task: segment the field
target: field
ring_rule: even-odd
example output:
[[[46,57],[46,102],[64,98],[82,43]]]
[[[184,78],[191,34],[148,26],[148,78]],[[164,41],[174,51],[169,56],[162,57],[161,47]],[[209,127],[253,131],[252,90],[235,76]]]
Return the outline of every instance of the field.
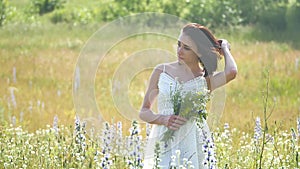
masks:
[[[14,116],[19,124],[31,131],[52,123],[53,117],[57,114],[61,124],[69,124],[73,122],[75,113],[74,112],[72,95],[73,77],[77,60],[81,50],[88,39],[102,25],[86,25],[74,27],[64,24],[59,25],[36,26],[24,25],[14,25],[3,28],[1,32],[1,102],[2,121],[6,121]],[[270,121],[276,121],[286,129],[295,126],[295,120],[299,114],[299,93],[298,89],[299,83],[299,51],[295,49],[286,43],[257,41],[252,39],[248,40],[241,37],[246,35],[235,36],[228,34],[218,36],[225,37],[231,41],[233,54],[238,65],[239,71],[237,78],[226,86],[226,103],[220,124],[228,122],[234,127],[244,131],[253,128],[253,123],[256,116],[262,116],[263,106],[263,93],[266,89],[266,81],[265,72],[269,70],[270,86],[270,99],[276,101]],[[138,37],[129,39],[112,50],[99,66],[95,80],[95,91],[98,104],[104,114],[118,114],[113,105],[109,83],[118,67],[134,50],[139,51],[137,47],[127,47],[138,43],[151,47],[151,41],[156,37],[148,35],[142,38]],[[131,80],[129,96],[135,109],[139,109],[151,70],[147,69],[139,73]],[[172,39],[167,39],[169,44],[158,44],[162,49],[174,50],[174,45]],[[15,106],[12,100],[12,90],[16,104]]]
[[[34,145],[37,138],[48,142],[38,144],[59,144],[59,138],[76,147],[64,147],[68,149],[80,149],[73,138],[72,131],[75,115],[72,95],[73,77],[75,70],[75,65],[80,52],[88,38],[99,28],[101,24],[78,26],[74,27],[66,24],[56,25],[48,25],[11,25],[1,29],[1,90],[1,108],[2,138],[2,143],[8,142],[7,138],[18,136],[11,144],[18,147],[21,142],[26,142],[26,138],[31,138],[27,146]],[[297,127],[297,118],[299,114],[299,66],[298,66],[300,51],[295,49],[289,44],[272,41],[267,42],[250,39],[245,40],[249,33],[234,35],[229,33],[218,35],[229,39],[232,45],[232,52],[237,62],[239,69],[239,73],[236,79],[226,86],[226,98],[225,107],[219,125],[220,129],[216,130],[217,135],[222,136],[217,139],[216,145],[229,144],[235,152],[225,159],[229,160],[236,157],[242,151],[247,151],[241,147],[251,143],[255,147],[261,147],[250,138],[254,134],[255,120],[257,116],[263,120],[264,104],[267,88],[267,70],[269,74],[269,100],[267,114],[272,112],[268,122],[269,129],[268,133],[277,134],[280,144],[288,144],[281,139],[291,139],[289,129]],[[127,132],[132,123],[121,116],[122,112],[117,111],[111,98],[110,81],[122,60],[129,58],[128,53],[138,49],[129,47],[137,43],[142,45],[151,46],[152,36],[132,38],[114,48],[108,55],[107,60],[103,60],[95,78],[95,90],[97,101],[104,119],[110,122],[123,121],[123,133]],[[147,69],[138,73],[132,80],[129,89],[130,100],[135,109],[139,109],[151,70]],[[55,150],[51,154],[64,161],[59,164],[67,166],[87,165],[87,161],[71,163],[73,155],[69,154],[67,159],[61,158],[67,154],[57,154],[59,150]],[[84,157],[90,157],[97,151],[101,151],[101,141],[97,140],[99,144],[94,144],[88,139],[86,144],[90,146]],[[25,149],[23,153],[30,158],[34,158],[35,154],[28,155],[32,151],[38,152],[39,147]],[[169,39],[170,45],[158,44],[163,48],[172,50],[174,46]],[[59,130],[59,137],[54,134],[53,124],[61,126]],[[44,163],[50,166],[57,164],[51,157],[48,162]],[[230,164],[234,167],[243,166],[240,159],[236,159],[236,165]],[[289,145],[284,145],[282,152],[289,153]],[[219,157],[228,156],[229,150],[223,150],[220,145],[223,155]],[[222,160],[219,165],[224,166],[230,161]],[[224,123],[229,123],[230,130],[222,127]],[[141,124],[141,134],[145,133],[145,125]],[[230,134],[230,142],[224,138],[224,134]],[[249,146],[247,152],[255,153]],[[60,148],[53,145],[49,150]],[[15,164],[10,167],[23,165],[23,163]],[[28,163],[28,167],[34,167],[33,163]],[[254,155],[252,161],[258,160]],[[21,159],[13,157],[17,162]],[[237,141],[240,145],[235,148]],[[7,154],[15,155],[11,151]],[[285,162],[280,159],[283,166]],[[8,155],[2,158],[7,159]],[[256,164],[253,162],[251,167]],[[92,165],[101,165],[96,163]]]
[[[101,23],[72,25],[66,23],[54,24],[43,21],[35,24],[10,24],[0,28],[0,125],[0,141],[1,157],[0,164],[5,168],[34,168],[38,167],[49,168],[61,167],[68,168],[100,168],[104,166],[115,168],[122,166],[138,168],[141,164],[141,153],[147,131],[147,127],[143,122],[132,125],[132,119],[127,119],[122,111],[116,107],[116,101],[113,97],[113,79],[123,63],[132,58],[135,52],[143,50],[145,46],[150,49],[157,48],[175,52],[176,40],[165,37],[159,37],[161,42],[157,44],[157,35],[141,35],[128,38],[112,47],[105,58],[98,65],[93,88],[98,108],[104,120],[110,123],[103,127],[94,129],[101,134],[100,138],[95,136],[78,121],[74,124],[76,114],[73,95],[78,58],[90,37],[106,23]],[[258,168],[262,165],[272,168],[284,167],[289,168],[298,168],[298,153],[299,125],[297,121],[300,111],[300,65],[300,51],[297,46],[298,42],[289,41],[289,37],[298,35],[276,32],[266,32],[258,30],[254,27],[244,27],[226,31],[216,30],[217,37],[229,39],[231,46],[231,50],[239,69],[237,78],[225,87],[226,95],[225,105],[215,132],[215,141],[218,165],[221,168]],[[144,95],[151,69],[147,68],[137,71],[129,81],[128,90],[129,101],[135,113],[139,110]],[[106,138],[105,132],[114,138]],[[257,117],[261,117],[261,126]],[[111,147],[104,147],[111,142]],[[126,150],[119,149],[127,146]],[[219,63],[222,67],[223,59]],[[131,155],[132,151],[138,154]],[[133,118],[138,116],[133,113]]]

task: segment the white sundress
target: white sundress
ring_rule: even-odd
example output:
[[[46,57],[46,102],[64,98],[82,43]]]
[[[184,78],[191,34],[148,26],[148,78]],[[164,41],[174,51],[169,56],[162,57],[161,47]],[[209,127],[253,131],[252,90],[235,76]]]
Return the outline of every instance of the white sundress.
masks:
[[[174,139],[169,143],[167,147],[164,146],[164,143],[160,142],[160,157],[161,161],[159,164],[162,169],[169,169],[171,165],[171,156],[174,155],[176,156],[176,151],[180,150],[180,158],[181,160],[185,158],[191,161],[195,169],[203,169],[208,167],[203,165],[203,161],[205,157],[203,150],[204,139],[204,133],[207,138],[211,140],[211,136],[208,125],[204,119],[203,122],[203,127],[199,128],[194,121],[190,120],[185,124],[178,130],[174,134]],[[170,94],[171,90],[175,90],[175,86],[170,84],[176,83],[175,79],[165,72],[165,66],[163,71],[160,75],[158,83],[159,93],[157,99],[158,113],[164,115],[169,115],[173,114],[173,107],[171,101]],[[144,169],[150,169],[154,168],[154,156],[155,144],[162,139],[163,135],[169,129],[162,125],[152,125],[152,127],[147,143],[144,156]],[[205,77],[201,76],[198,76],[186,82],[181,83],[182,87],[182,90],[187,92],[192,91],[198,92],[207,89],[207,85]]]

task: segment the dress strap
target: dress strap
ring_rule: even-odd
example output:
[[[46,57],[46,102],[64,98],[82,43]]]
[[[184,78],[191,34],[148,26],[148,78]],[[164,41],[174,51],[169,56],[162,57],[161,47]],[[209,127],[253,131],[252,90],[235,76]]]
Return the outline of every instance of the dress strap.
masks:
[[[165,64],[163,64],[163,71],[165,74]]]

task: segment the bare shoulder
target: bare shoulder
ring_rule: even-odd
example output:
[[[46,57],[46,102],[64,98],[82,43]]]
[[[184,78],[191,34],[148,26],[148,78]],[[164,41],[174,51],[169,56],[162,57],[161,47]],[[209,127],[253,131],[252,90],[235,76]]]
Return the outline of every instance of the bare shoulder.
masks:
[[[164,64],[158,64],[158,66],[157,64],[153,70],[153,72],[162,72],[164,69]]]
[[[174,70],[178,65],[178,63],[176,62],[167,62],[169,63],[164,63],[163,65],[163,69],[165,69],[168,73],[168,70]]]
[[[171,62],[167,63],[169,65],[167,66],[173,67],[177,67],[178,66],[178,62]]]
[[[169,69],[173,69],[176,65],[175,62],[170,62],[166,63],[163,63],[156,65],[156,68],[155,66],[154,71],[163,72],[163,70]]]

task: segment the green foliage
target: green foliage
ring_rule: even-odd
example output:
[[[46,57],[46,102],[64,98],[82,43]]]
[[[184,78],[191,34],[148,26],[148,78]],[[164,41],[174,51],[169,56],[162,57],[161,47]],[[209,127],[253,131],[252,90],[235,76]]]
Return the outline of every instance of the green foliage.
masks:
[[[109,21],[115,19],[119,17],[125,16],[136,13],[146,12],[152,9],[149,9],[150,5],[151,6],[149,0],[140,0],[142,1],[136,0],[109,0],[105,1],[101,4],[100,5],[99,15],[101,16],[100,19],[104,21]],[[151,4],[157,4],[156,0],[152,1],[151,0]]]
[[[257,22],[262,26],[272,30],[285,30],[286,28],[286,23],[285,16],[287,8],[288,2],[289,4],[288,0],[275,0],[277,1],[269,0],[265,0],[261,1],[260,6],[260,8],[258,12],[257,10],[258,20]]]
[[[95,16],[94,12],[87,8],[79,8],[71,11],[66,9],[62,9],[54,11],[51,15],[50,17],[50,21],[53,23],[61,23],[59,22],[72,23],[73,25],[82,24],[86,24],[90,23],[94,21]]]
[[[188,20],[192,22],[197,22],[210,27],[211,28],[215,28],[251,24],[259,24],[274,30],[285,30],[286,26],[286,21],[285,16],[289,2],[288,0],[275,0],[277,1],[265,0],[252,1],[240,0],[236,1],[232,0],[219,1],[213,0],[203,0],[199,1],[193,0],[181,0],[175,1],[167,0],[161,1],[153,0],[131,1],[127,0],[123,1],[117,0],[112,0],[108,1],[104,1],[100,6],[99,15],[103,21],[109,21],[119,17],[142,12],[161,12],[171,14]]]
[[[292,2],[288,7],[286,14],[286,19],[288,30],[294,32],[299,31],[300,25],[300,0],[299,0]]]
[[[242,19],[242,24],[259,24],[259,25],[269,29],[276,30],[284,30],[286,26],[285,15],[287,7],[290,1],[286,0],[261,0],[253,1],[243,0],[239,0],[235,3],[237,3],[237,8],[240,9],[240,16]]]
[[[6,10],[7,4],[6,0],[0,0],[0,26],[2,26],[6,18]]]
[[[131,1],[127,0],[123,1],[117,0],[113,0],[104,2],[101,6],[100,14],[98,14],[102,16],[101,20],[108,21],[115,19],[119,17],[128,15],[136,13],[147,12],[161,12],[166,13],[180,17],[189,20],[193,22],[198,22],[205,25],[209,25],[212,27],[237,25],[242,21],[239,14],[240,12],[237,7],[236,3],[232,0],[228,1],[214,1],[216,0],[198,1],[192,0],[190,1],[186,0],[182,0],[174,1],[168,0],[160,1],[156,0],[148,1],[150,0],[135,1]]]
[[[41,15],[54,11],[56,9],[62,8],[65,2],[65,0],[33,0],[31,1],[32,5],[32,9],[33,7],[32,11],[35,12],[36,12],[40,15]]]
[[[66,9],[60,9],[62,10],[57,10],[53,12],[50,18],[50,21],[53,23],[65,22],[69,22],[71,19]]]
[[[10,11],[18,13],[18,22],[37,21],[37,14],[41,16],[47,13],[54,13],[49,17],[45,17],[53,23],[65,22],[76,25],[102,21],[104,22],[111,21],[117,18],[139,13],[152,12],[164,13],[174,15],[192,22],[197,22],[207,26],[212,29],[226,29],[242,25],[257,25],[261,28],[265,28],[274,31],[292,31],[292,30],[296,31],[300,26],[300,9],[299,0],[259,0],[255,1],[241,0],[226,0],[222,1],[212,0],[180,0],[176,1],[168,0],[104,0],[97,2],[89,2],[86,4],[80,0],[70,3],[65,0],[27,0],[31,4],[27,10],[17,9],[13,6],[8,6],[5,2],[8,0],[0,0],[0,24],[2,26],[7,17],[7,11],[10,9],[16,9]]]
[[[186,6],[182,7],[185,12],[182,13],[182,17],[183,17],[194,22],[203,23],[201,24],[207,25],[212,28],[216,27],[225,26],[233,26],[239,24],[241,21],[240,15],[240,11],[237,7],[237,5],[234,0],[221,1],[208,0],[204,1],[189,1]]]
[[[241,0],[237,0],[236,2],[235,0],[236,6],[240,11],[240,16],[242,19],[241,23],[244,24],[251,24],[257,22],[258,17],[257,13],[261,8],[261,1],[255,0],[257,1]]]

